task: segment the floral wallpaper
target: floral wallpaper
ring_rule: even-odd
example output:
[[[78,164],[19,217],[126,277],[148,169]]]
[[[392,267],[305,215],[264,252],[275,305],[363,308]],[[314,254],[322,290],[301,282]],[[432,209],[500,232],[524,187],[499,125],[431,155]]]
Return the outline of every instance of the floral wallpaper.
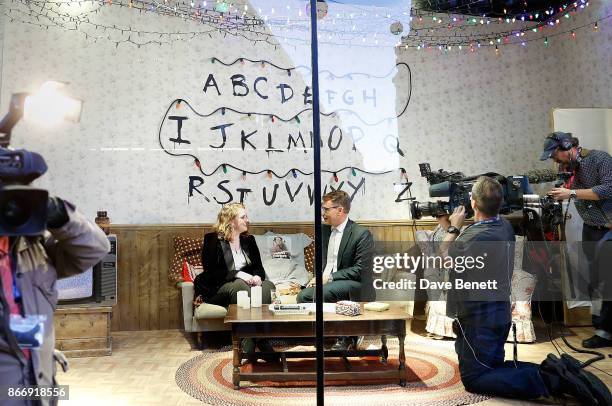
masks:
[[[38,27],[4,20],[1,106],[6,106],[12,92],[33,91],[47,79],[70,81],[68,93],[84,101],[81,122],[47,130],[22,120],[13,131],[12,145],[42,152],[50,171],[35,184],[75,203],[92,219],[97,210],[107,210],[113,222],[125,224],[213,222],[221,201],[239,199],[242,189],[252,189],[243,196],[252,221],[300,221],[312,219],[312,177],[296,173],[279,180],[262,174],[244,176],[233,168],[203,177],[191,156],[170,156],[182,152],[167,139],[176,134],[176,123],[168,119],[169,114],[190,116],[184,124],[184,136],[195,141],[191,147],[205,173],[225,162],[253,172],[267,168],[280,173],[295,167],[310,173],[314,156],[309,148],[310,113],[304,114],[300,123],[274,121],[265,115],[258,118],[217,114],[211,118],[202,118],[185,106],[178,109],[171,102],[181,97],[199,113],[208,113],[221,106],[291,117],[304,106],[303,93],[310,80],[307,69],[293,76],[268,66],[240,64],[229,67],[211,61],[212,56],[228,62],[241,57],[270,60],[283,67],[308,63],[309,49],[279,48],[234,39],[204,38],[176,41],[172,45],[139,47],[87,39],[75,32]],[[612,27],[608,20],[600,22],[598,32],[582,29],[574,41],[562,36],[551,38],[548,49],[535,42],[525,47],[503,47],[499,57],[489,48],[472,54],[451,52],[322,49],[320,65],[338,76],[351,72],[366,72],[369,76],[342,78],[321,75],[323,113],[328,113],[349,99],[342,100],[347,89],[353,89],[351,109],[360,114],[342,113],[321,118],[323,140],[322,167],[326,169],[357,168],[375,172],[390,170],[388,175],[367,175],[349,170],[337,173],[337,182],[332,173],[323,173],[322,182],[327,191],[339,187],[354,195],[352,217],[356,219],[409,219],[409,204],[395,202],[403,178],[398,168],[406,168],[408,179],[414,183],[412,193],[420,200],[428,200],[426,183],[419,176],[418,163],[429,161],[433,169],[443,168],[472,175],[492,171],[507,175],[517,174],[542,165],[538,160],[542,140],[549,129],[549,111],[555,107],[612,107],[611,81]],[[285,104],[278,97],[263,102],[251,91],[247,98],[232,97],[231,75],[244,74],[251,89],[254,77],[266,76],[272,92],[279,83],[291,83],[297,96]],[[140,24],[172,30],[177,29],[168,18],[105,11],[95,14],[99,20],[125,26]],[[575,19],[576,26],[612,12],[609,2],[592,1],[590,7]],[[227,148],[211,148],[221,140],[219,131],[210,128],[231,119],[235,126],[228,129]],[[241,149],[239,128],[259,132],[252,137],[258,149]],[[303,134],[306,148],[287,151],[288,135]],[[221,96],[212,88],[202,92],[210,73],[216,77]],[[268,152],[267,132],[285,152]],[[394,118],[411,95],[405,114]],[[408,64],[412,81],[400,64]],[[361,124],[359,117],[367,121],[376,125]],[[366,136],[350,129],[361,128]]]

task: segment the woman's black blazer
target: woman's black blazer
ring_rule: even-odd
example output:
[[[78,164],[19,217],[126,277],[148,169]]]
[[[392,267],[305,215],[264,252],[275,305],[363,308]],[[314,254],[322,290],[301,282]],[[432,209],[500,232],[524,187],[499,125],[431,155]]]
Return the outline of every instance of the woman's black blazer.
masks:
[[[241,246],[248,264],[243,268],[239,270],[235,269],[232,252],[228,242],[219,238],[216,232],[205,234],[202,252],[202,256],[203,272],[197,276],[194,282],[194,297],[201,295],[205,302],[215,295],[221,286],[236,279],[236,273],[240,271],[259,276],[263,282],[265,279],[265,272],[262,263],[260,254],[254,236],[250,235],[241,235],[240,239]]]

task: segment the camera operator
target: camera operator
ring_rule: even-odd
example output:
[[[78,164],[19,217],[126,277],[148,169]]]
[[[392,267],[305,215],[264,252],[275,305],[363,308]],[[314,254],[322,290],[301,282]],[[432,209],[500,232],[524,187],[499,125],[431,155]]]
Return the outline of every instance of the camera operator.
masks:
[[[582,232],[583,250],[590,270],[590,290],[597,288],[598,278],[596,269],[593,265],[596,243],[608,232],[608,228],[612,221],[612,159],[606,151],[588,150],[580,146],[578,138],[572,137],[571,133],[556,132],[547,136],[541,160],[553,159],[559,166],[560,171],[571,172],[571,177],[564,187],[553,188],[548,194],[558,200],[574,199],[576,208],[584,223]],[[599,314],[592,310],[592,319],[596,334],[582,342],[584,348],[599,348],[612,346],[612,302],[603,300]]]
[[[465,208],[461,206],[454,210],[450,218],[451,225],[443,242],[443,250],[448,250],[449,258],[486,256],[485,265],[482,269],[474,269],[459,273],[456,269],[451,271],[451,281],[459,278],[476,280],[483,278],[497,281],[497,288],[478,292],[472,291],[458,291],[456,283],[449,297],[447,310],[449,317],[456,317],[453,327],[456,336],[455,347],[458,358],[461,379],[466,389],[471,392],[510,398],[532,399],[565,393],[575,396],[582,403],[592,405],[597,404],[596,395],[578,375],[570,372],[559,359],[547,359],[541,365],[516,361],[504,361],[505,355],[504,346],[511,324],[510,284],[513,269],[515,236],[511,224],[498,214],[504,197],[501,184],[493,178],[481,176],[472,187],[471,206],[474,211],[474,223],[459,232],[465,220]]]
[[[81,273],[99,262],[110,249],[109,242],[102,230],[82,216],[73,205],[57,197],[48,197],[46,222],[47,230],[40,230],[40,235],[0,235],[0,383],[4,387],[55,385],[56,358],[60,354],[54,353],[54,327],[53,316],[57,301],[56,279]],[[43,174],[47,167],[41,155],[20,150],[32,164],[31,172],[26,183]],[[52,405],[58,403],[56,398],[45,398],[34,401],[23,398],[0,398],[2,405]],[[5,188],[14,179],[8,179],[0,172],[1,187]],[[9,154],[9,150],[0,149],[0,155]],[[26,206],[27,198],[21,201],[22,206]],[[6,216],[6,206],[0,215]],[[0,189],[0,196],[8,192]],[[27,207],[17,207],[25,211]]]

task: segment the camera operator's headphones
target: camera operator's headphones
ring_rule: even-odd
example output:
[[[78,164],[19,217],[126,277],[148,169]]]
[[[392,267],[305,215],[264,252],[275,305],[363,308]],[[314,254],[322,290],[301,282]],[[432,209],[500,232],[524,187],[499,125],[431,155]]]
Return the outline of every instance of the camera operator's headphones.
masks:
[[[559,149],[563,151],[567,151],[574,147],[574,143],[572,141],[572,133],[557,132],[553,132],[547,136],[547,138],[553,140],[557,145]]]

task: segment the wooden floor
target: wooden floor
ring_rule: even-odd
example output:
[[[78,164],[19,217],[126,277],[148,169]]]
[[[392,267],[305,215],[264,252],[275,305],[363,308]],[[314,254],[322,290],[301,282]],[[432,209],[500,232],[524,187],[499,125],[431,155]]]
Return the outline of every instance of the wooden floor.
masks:
[[[58,383],[69,385],[70,401],[61,401],[59,405],[84,405],[88,406],[103,405],[196,405],[203,404],[181,391],[175,383],[175,373],[180,365],[198,354],[181,332],[176,330],[165,331],[117,332],[113,333],[113,356],[94,358],[70,358],[70,371],[66,373],[58,372]],[[519,345],[519,360],[540,363],[549,352],[555,351],[549,340],[544,342],[545,334],[540,334],[540,343]],[[595,364],[601,371],[590,367],[589,370],[601,378],[608,386],[612,388],[612,359],[608,358]],[[479,405],[534,405],[551,404],[548,402],[525,402],[500,399],[491,399]],[[569,341],[575,345],[592,333],[591,329],[583,328],[572,330],[575,335],[568,337]],[[425,345],[429,339],[410,331],[406,337],[407,345]],[[452,340],[443,342],[448,346],[448,356],[456,359]],[[227,337],[220,336],[214,345],[222,345]],[[511,344],[506,349],[507,356],[512,357]],[[578,353],[577,358],[584,360],[589,358]],[[612,348],[607,348],[606,354],[612,352]]]

